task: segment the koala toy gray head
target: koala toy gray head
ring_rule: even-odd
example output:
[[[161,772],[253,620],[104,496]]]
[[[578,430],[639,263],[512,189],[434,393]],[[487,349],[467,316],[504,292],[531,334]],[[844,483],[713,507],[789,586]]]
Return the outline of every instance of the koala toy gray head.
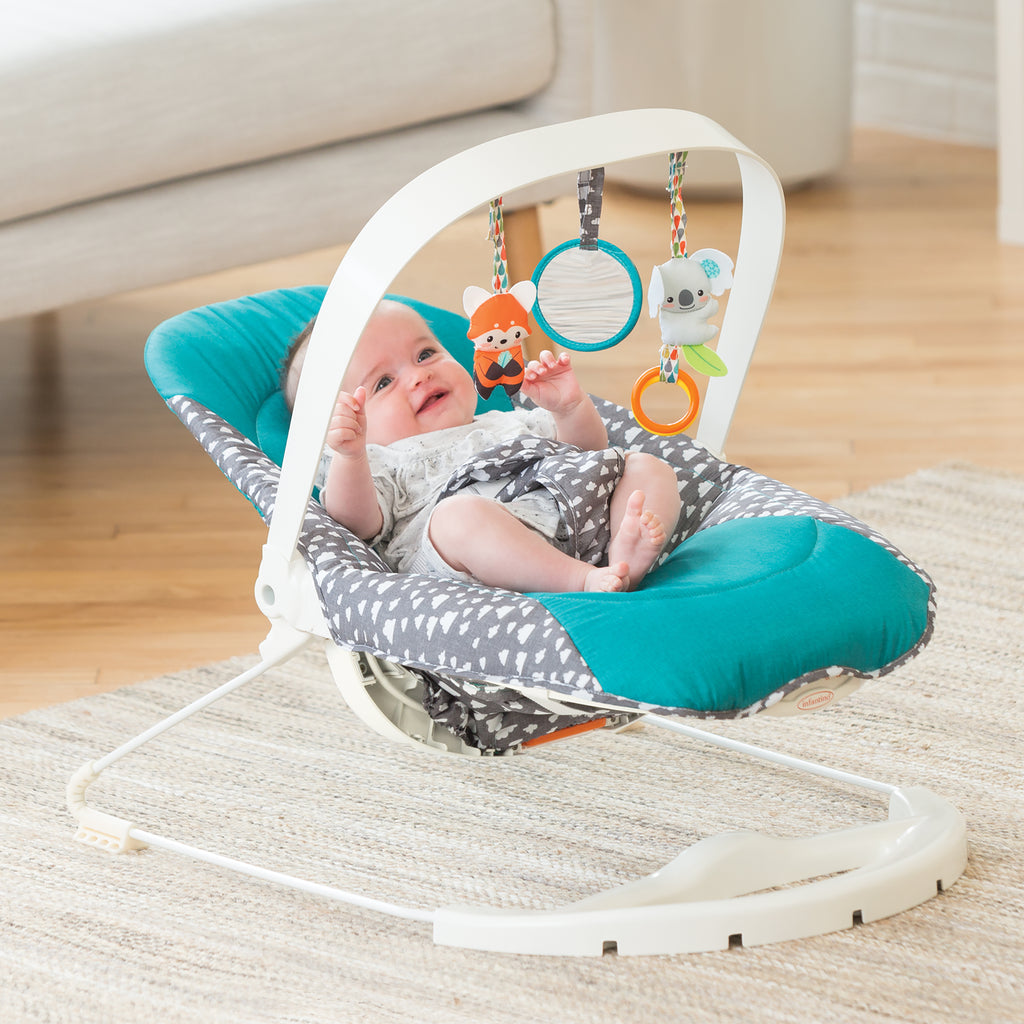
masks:
[[[702,319],[717,311],[718,305],[711,297],[721,295],[732,283],[733,263],[727,255],[715,249],[701,249],[689,256],[674,258],[654,268],[648,292],[649,311],[651,318],[669,312],[705,314]]]

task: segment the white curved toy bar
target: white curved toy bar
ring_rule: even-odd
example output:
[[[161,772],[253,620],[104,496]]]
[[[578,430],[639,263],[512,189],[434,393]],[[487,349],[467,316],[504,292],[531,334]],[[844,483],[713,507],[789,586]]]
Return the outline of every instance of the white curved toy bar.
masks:
[[[407,262],[443,228],[499,196],[548,178],[636,157],[665,154],[675,149],[726,151],[737,156],[743,193],[742,220],[735,275],[717,347],[731,372],[709,382],[696,440],[721,454],[774,286],[783,244],[785,209],[782,187],[770,166],[712,120],[691,112],[667,108],[613,113],[527,131],[488,142],[451,157],[418,176],[381,207],[355,239],[338,268],[322,304],[309,345],[284,458],[280,488],[257,589],[261,597],[277,596],[290,590],[288,566],[298,558],[295,548],[340,382],[360,334],[376,306]],[[288,615],[279,605],[274,612]]]
[[[719,836],[699,842],[652,876],[554,911],[515,911],[454,907],[431,910],[402,907],[274,872],[155,835],[86,804],[86,789],[115,761],[321,638],[346,701],[367,724],[389,738],[413,742],[399,720],[405,710],[400,692],[386,714],[375,704],[351,654],[331,641],[309,571],[295,548],[340,381],[363,326],[401,268],[442,228],[500,195],[549,177],[644,155],[708,149],[735,153],[743,186],[743,212],[734,283],[717,345],[731,372],[710,382],[696,439],[714,451],[721,452],[774,285],[783,240],[784,198],[772,168],[715,123],[696,114],[673,109],[615,113],[521,133],[478,146],[431,168],[399,192],[367,223],[342,260],[320,309],[301,380],[276,503],[256,589],[257,602],[272,624],[259,664],[100,759],[83,766],[68,783],[68,805],[78,821],[78,840],[112,851],[154,846],[332,899],[431,924],[436,943],[499,951],[564,955],[599,954],[613,947],[623,954],[692,952],[809,936],[888,916],[916,905],[955,882],[967,862],[965,824],[959,812],[926,789],[900,787],[797,760],[650,715],[646,720],[689,737],[888,796],[889,817],[880,823],[786,841],[749,832]]]

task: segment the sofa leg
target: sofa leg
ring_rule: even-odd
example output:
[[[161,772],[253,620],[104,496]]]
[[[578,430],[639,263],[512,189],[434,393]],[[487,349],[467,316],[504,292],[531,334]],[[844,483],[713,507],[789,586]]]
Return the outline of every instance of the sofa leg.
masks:
[[[534,270],[545,252],[542,245],[539,206],[532,206],[502,211],[508,260],[509,283],[531,278]],[[525,359],[535,358],[542,349],[554,347],[534,321],[532,334],[524,348]]]
[[[46,311],[30,316],[30,333],[34,361],[53,359],[55,348],[59,343],[59,319],[57,311]]]
[[[63,421],[64,403],[61,399],[62,377],[61,344],[59,319],[57,311],[47,311],[32,315],[29,322],[30,355],[31,361],[30,393],[31,411],[33,427],[57,429]]]

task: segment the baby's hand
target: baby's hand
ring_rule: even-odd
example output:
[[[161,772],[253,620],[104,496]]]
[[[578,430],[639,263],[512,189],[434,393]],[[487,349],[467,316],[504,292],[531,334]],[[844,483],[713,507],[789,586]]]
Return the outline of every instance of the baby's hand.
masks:
[[[546,349],[540,353],[538,359],[530,362],[525,370],[522,392],[542,408],[553,413],[568,411],[577,405],[585,396],[572,368],[569,354],[563,350],[557,357]]]
[[[359,457],[364,453],[366,444],[366,415],[365,411],[366,395],[365,387],[359,386],[353,394],[343,391],[339,393],[326,438],[328,447],[343,457]]]

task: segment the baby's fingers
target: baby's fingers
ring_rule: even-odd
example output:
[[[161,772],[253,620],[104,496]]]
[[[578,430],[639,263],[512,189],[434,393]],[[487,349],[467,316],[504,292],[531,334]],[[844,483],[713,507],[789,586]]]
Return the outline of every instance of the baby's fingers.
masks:
[[[335,449],[361,441],[365,434],[366,417],[364,408],[366,393],[365,388],[359,387],[355,393],[339,392],[328,430],[328,444]]]
[[[354,393],[339,392],[334,411],[334,418],[340,417],[361,420],[365,420],[365,401],[366,393],[365,388],[359,386]]]
[[[570,363],[570,355],[564,351],[557,356],[549,350],[543,350],[536,359],[531,361],[527,368],[535,377],[540,377],[551,371],[568,367]]]
[[[343,406],[350,409],[354,412],[360,412],[365,404],[366,394],[366,390],[364,386],[359,386],[351,393],[344,391],[339,391],[337,399],[337,406]]]

